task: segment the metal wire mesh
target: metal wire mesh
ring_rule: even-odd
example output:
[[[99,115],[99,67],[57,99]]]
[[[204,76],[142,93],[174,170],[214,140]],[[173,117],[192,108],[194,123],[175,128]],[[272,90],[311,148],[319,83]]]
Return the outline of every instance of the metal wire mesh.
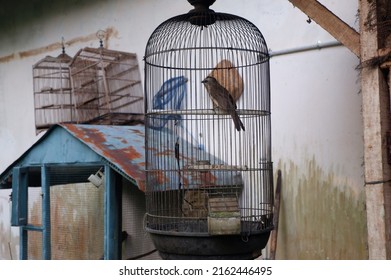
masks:
[[[152,34],[147,44],[145,54],[145,82],[147,201],[147,229],[154,231],[199,234],[230,234],[234,233],[248,235],[272,230],[273,190],[271,152],[270,97],[269,55],[266,43],[258,28],[245,19],[233,15],[218,13],[209,10],[201,13],[190,13],[171,18],[160,25]],[[246,131],[236,131],[230,113],[215,107],[202,82],[208,75],[213,77],[228,90],[237,106],[237,113],[244,125]],[[235,219],[233,228],[225,232],[221,232],[217,224],[227,218]]]
[[[51,212],[51,245],[52,259],[63,260],[69,260],[73,259],[78,260],[96,260],[103,257],[103,239],[104,235],[103,210],[103,187],[98,188],[90,183],[79,183],[75,184],[57,185],[51,187],[51,204],[50,208]]]
[[[41,187],[28,187],[28,222],[29,226],[44,227],[50,228],[51,236],[51,259],[68,260],[74,259],[78,260],[85,259],[100,259],[103,255],[103,249],[104,225],[103,220],[104,212],[103,201],[104,187],[97,187],[88,182],[88,178],[91,174],[95,174],[103,166],[93,165],[53,165],[47,167],[50,187],[50,224],[43,225],[42,212],[42,191]],[[41,231],[34,231],[26,229],[27,243],[22,246],[27,247],[28,259],[42,259],[42,254],[43,244]],[[31,168],[29,176],[33,174],[40,176],[40,168]]]
[[[103,252],[104,224],[103,220],[104,212],[104,186],[96,187],[88,181],[89,176],[95,173],[103,168],[103,166],[91,165],[54,165],[47,167],[50,185],[51,237],[51,245],[52,259],[68,260],[73,259],[79,260],[84,259],[99,259],[103,257]]]

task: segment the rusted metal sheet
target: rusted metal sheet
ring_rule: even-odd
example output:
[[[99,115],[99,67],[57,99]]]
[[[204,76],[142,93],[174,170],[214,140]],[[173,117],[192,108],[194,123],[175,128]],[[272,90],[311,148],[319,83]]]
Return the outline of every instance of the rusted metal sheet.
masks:
[[[90,125],[62,124],[61,126],[74,136],[85,144],[95,152],[107,160],[122,173],[126,177],[137,184],[138,188],[143,191],[145,190],[145,164],[144,125],[128,126]]]

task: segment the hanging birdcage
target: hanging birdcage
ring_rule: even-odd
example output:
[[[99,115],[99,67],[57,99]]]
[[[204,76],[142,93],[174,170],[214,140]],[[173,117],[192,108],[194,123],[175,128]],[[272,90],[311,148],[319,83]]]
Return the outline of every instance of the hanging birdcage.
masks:
[[[188,0],[195,8],[188,13],[171,18],[157,27],[150,37],[145,50],[146,163],[147,184],[146,189],[147,208],[146,229],[151,235],[158,250],[163,258],[203,259],[208,258],[254,258],[260,255],[266,244],[273,226],[273,174],[271,158],[270,89],[269,55],[264,37],[255,25],[243,18],[234,15],[215,12],[208,7],[215,1]]]
[[[80,50],[75,56],[70,64],[70,70],[73,93],[73,101],[75,109],[75,115],[74,122],[79,123],[106,124],[121,125],[143,121],[143,94],[138,64],[136,54],[111,50],[101,47],[99,48],[91,48],[87,47]]]
[[[47,56],[38,62],[33,67],[33,85],[35,114],[35,126],[37,132],[41,130],[49,128],[52,124],[68,122],[72,121],[73,113],[69,67],[70,58],[64,51],[58,57]]]

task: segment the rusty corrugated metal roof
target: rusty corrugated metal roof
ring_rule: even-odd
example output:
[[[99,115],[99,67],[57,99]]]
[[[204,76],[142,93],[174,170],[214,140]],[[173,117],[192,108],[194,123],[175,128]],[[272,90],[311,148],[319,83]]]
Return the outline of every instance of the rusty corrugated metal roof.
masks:
[[[134,182],[140,190],[145,191],[145,154],[144,125],[128,126],[91,125],[61,124],[61,126],[74,136],[85,144],[95,152],[107,160],[111,165],[113,167],[128,179]]]
[[[59,124],[52,127],[26,151],[0,174],[0,188],[10,188],[13,167],[21,165],[26,166],[42,164],[65,163],[61,153],[53,152],[53,147],[44,147],[43,142],[60,129],[68,132],[71,136],[80,141],[105,161],[111,167],[127,179],[135,184],[141,191],[145,191],[145,137],[143,125],[127,126],[95,125],[63,124]],[[66,149],[63,152],[73,153],[71,158],[77,162],[82,163],[91,159],[86,159],[82,151],[70,151]],[[67,145],[66,139],[59,138],[58,141],[66,141],[57,144],[62,145]],[[55,158],[48,155],[54,155],[58,157],[58,163]]]

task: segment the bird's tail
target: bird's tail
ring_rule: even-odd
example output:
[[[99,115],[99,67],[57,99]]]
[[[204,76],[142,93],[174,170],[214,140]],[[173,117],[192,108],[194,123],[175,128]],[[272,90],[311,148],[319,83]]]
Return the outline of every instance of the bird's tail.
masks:
[[[233,111],[231,114],[231,116],[233,120],[236,130],[239,131],[242,129],[244,132],[245,130],[245,128],[236,111]]]

